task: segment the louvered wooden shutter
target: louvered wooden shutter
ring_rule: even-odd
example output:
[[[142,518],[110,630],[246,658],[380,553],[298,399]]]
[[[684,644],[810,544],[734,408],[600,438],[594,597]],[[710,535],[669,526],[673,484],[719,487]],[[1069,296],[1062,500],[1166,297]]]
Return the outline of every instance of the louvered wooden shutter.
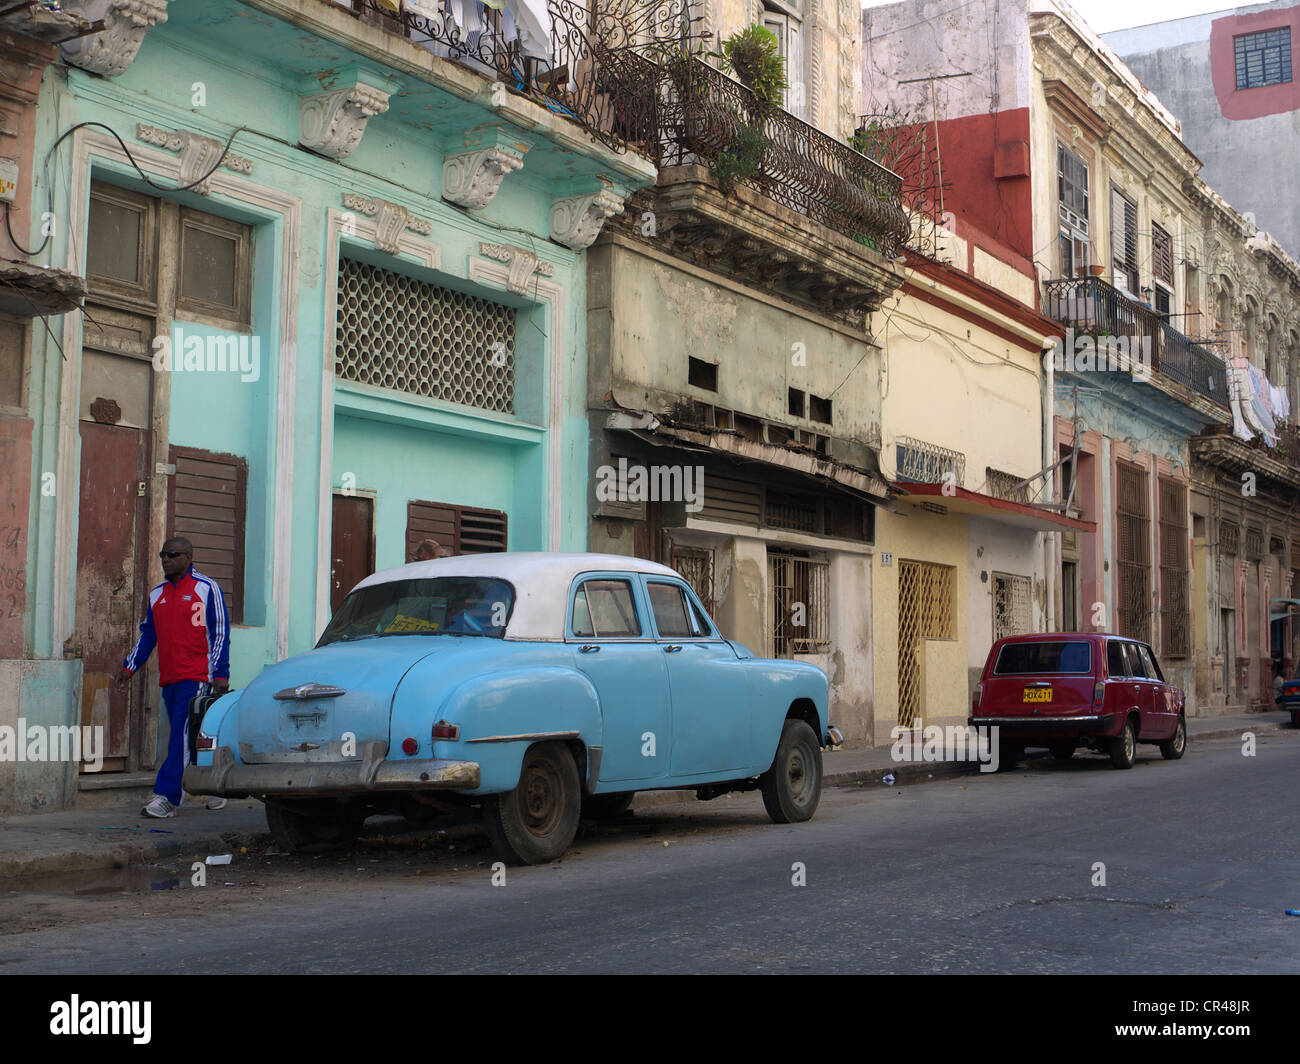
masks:
[[[1137,206],[1118,190],[1113,188],[1111,210],[1112,246],[1112,258],[1116,268],[1126,273],[1129,287],[1136,295],[1137,279]]]
[[[232,625],[242,623],[246,502],[248,467],[247,460],[234,455],[173,446],[169,450],[169,460],[175,467],[168,491],[168,537],[184,537],[193,543],[193,567],[221,586]]]
[[[507,549],[508,517],[504,512],[493,510],[422,501],[409,501],[408,506],[408,519],[406,537],[407,558],[411,557],[419,543],[428,537],[433,539],[456,555],[502,552]]]

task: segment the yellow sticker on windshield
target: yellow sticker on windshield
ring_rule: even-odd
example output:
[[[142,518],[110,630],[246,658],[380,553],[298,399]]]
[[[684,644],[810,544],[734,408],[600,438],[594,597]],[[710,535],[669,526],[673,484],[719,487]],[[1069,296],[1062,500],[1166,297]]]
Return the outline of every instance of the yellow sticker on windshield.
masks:
[[[437,623],[424,619],[402,614],[398,614],[384,630],[384,634],[411,632],[412,633],[437,631],[439,627]]]

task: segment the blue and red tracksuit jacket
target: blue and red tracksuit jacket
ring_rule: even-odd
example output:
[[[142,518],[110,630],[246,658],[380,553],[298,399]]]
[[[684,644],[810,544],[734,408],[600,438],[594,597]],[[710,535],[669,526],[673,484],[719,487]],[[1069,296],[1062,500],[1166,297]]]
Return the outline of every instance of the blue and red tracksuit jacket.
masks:
[[[123,663],[123,670],[133,673],[144,665],[154,648],[158,647],[161,686],[189,680],[208,683],[229,677],[229,618],[221,589],[214,581],[191,568],[174,583],[167,579],[150,591],[144,620],[140,625],[140,636]]]

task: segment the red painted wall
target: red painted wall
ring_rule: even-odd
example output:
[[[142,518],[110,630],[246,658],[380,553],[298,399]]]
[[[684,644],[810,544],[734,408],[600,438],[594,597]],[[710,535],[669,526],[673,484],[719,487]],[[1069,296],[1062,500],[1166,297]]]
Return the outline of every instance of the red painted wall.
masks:
[[[1214,20],[1211,29],[1210,47],[1212,76],[1216,96],[1223,116],[1231,120],[1246,120],[1300,109],[1300,66],[1300,6],[1241,15],[1230,15]],[[1237,91],[1234,45],[1234,38],[1239,35],[1287,27],[1291,27],[1292,68],[1293,81],[1285,83]]]
[[[938,131],[944,178],[944,209],[955,213],[960,234],[965,238],[968,225],[993,239],[985,245],[993,253],[1002,248],[1001,258],[1022,259],[1032,275],[1033,242],[1032,201],[1028,163],[1030,123],[1028,107],[991,114],[974,115],[940,122]]]
[[[0,470],[7,470],[6,490],[0,493],[0,659],[20,658],[24,656],[23,629],[26,589],[26,560],[30,488],[30,478],[25,472],[30,469],[33,421],[25,418],[0,418]]]

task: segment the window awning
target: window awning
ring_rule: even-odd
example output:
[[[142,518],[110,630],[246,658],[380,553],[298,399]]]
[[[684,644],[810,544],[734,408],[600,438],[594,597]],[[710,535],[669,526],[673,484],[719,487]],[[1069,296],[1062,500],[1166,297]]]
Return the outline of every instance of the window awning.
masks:
[[[1285,620],[1294,615],[1300,616],[1300,599],[1294,598],[1279,598],[1270,600],[1270,623],[1281,620]],[[1278,607],[1283,607],[1279,612]]]
[[[937,511],[940,506],[944,512],[957,513],[993,520],[1029,530],[1048,532],[1074,530],[1088,532],[1096,532],[1096,523],[1069,517],[1036,505],[1007,500],[953,486],[944,491],[945,485],[936,483],[893,482],[890,489],[899,493],[900,501]]]

